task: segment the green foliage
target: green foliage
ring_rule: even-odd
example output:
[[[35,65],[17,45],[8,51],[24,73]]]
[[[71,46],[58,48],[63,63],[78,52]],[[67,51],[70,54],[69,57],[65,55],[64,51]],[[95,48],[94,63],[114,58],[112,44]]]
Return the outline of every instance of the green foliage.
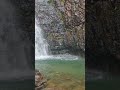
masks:
[[[59,11],[58,10],[58,15],[59,15],[61,20],[64,21],[65,17],[63,12]]]
[[[59,0],[63,3],[65,3],[65,0]]]
[[[48,2],[46,3],[53,4],[54,0],[48,0]]]

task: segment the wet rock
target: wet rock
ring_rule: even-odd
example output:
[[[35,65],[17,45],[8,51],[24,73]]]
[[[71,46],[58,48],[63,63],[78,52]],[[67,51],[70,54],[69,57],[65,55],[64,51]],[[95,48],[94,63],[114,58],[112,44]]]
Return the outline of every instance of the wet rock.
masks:
[[[45,79],[45,78],[37,69],[35,72],[35,90],[41,90],[46,87],[47,83],[47,79]]]
[[[70,52],[76,52],[76,50],[81,51],[79,50],[84,51],[85,49],[85,23],[84,25],[85,20],[84,13],[85,15],[84,9],[85,5],[84,4],[84,0],[78,1],[80,0],[72,0],[74,1],[66,0],[67,1],[61,0],[48,0],[49,3],[45,2],[47,1],[40,0],[42,1],[36,0],[37,1],[35,7],[36,5],[36,14],[39,19],[40,25],[43,30],[48,43],[52,54],[61,54],[66,53],[66,49],[67,50]],[[69,8],[72,4],[74,8]],[[70,12],[74,12],[72,14],[72,16]],[[78,2],[80,3],[75,3]]]

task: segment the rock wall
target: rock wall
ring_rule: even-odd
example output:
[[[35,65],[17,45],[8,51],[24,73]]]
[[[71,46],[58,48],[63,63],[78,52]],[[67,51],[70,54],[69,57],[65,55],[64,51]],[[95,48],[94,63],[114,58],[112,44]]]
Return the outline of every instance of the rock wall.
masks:
[[[69,1],[71,0],[46,0],[42,1],[36,0],[36,15],[39,19],[40,23],[40,27],[41,26],[45,33],[45,37],[47,38],[49,44],[52,51],[57,50],[64,50],[63,53],[68,51],[69,50],[76,50],[84,51],[85,49],[85,26],[84,28],[85,16],[84,12],[85,7],[84,3],[86,3],[82,0],[80,3],[79,0],[75,1],[77,0]],[[70,7],[72,8],[69,8]]]

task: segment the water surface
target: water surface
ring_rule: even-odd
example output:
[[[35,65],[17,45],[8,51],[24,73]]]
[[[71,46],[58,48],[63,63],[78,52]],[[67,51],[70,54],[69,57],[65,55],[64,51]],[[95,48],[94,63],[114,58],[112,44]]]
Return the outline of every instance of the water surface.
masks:
[[[84,90],[84,84],[85,78],[84,80],[85,72],[85,64],[84,59],[80,58],[82,59],[74,60],[66,60],[68,59],[63,60],[55,58],[55,59],[38,60],[36,61],[35,62],[36,69],[40,70],[41,73],[45,75],[45,76],[48,80],[48,83],[47,88],[52,88],[53,90],[53,88],[57,90]]]

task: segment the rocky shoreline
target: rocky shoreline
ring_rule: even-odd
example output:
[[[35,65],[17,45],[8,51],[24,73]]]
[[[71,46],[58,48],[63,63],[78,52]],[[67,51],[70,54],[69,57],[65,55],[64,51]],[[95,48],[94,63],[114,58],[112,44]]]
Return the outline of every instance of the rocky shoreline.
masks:
[[[54,72],[54,76],[50,79],[48,80],[43,74],[42,75],[40,71],[36,70],[35,75],[35,90],[85,90],[84,85],[84,80],[82,79],[76,79],[72,76],[71,75],[57,72]]]
[[[35,90],[41,90],[45,88],[47,84],[47,79],[41,74],[39,70],[36,70],[35,73]]]

